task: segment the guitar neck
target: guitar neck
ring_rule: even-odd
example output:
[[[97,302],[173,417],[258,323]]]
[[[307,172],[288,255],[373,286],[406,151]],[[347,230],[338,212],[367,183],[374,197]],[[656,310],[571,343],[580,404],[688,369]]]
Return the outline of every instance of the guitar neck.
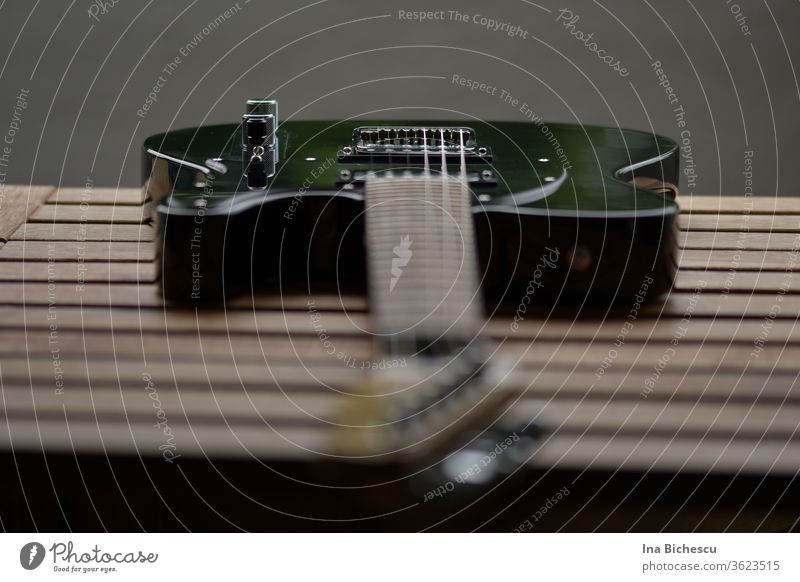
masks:
[[[415,177],[369,179],[365,185],[366,239],[368,254],[369,297],[375,332],[379,339],[377,349],[394,355],[407,349],[420,350],[435,344],[460,343],[469,342],[479,333],[483,319],[483,306],[480,292],[470,190],[462,180],[446,176],[428,175]]]
[[[462,179],[425,175],[421,177],[377,178],[366,181],[365,194],[370,304],[376,336],[375,360],[404,361],[403,367],[377,365],[362,393],[350,399],[344,410],[337,452],[362,458],[398,454],[418,456],[458,436],[478,419],[485,421],[509,396],[495,381],[487,380],[487,368],[478,338],[484,318],[479,283],[470,192]]]

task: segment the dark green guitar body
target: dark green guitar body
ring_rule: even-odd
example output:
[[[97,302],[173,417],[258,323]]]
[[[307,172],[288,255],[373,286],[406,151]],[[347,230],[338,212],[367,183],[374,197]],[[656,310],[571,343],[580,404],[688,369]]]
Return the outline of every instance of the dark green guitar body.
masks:
[[[309,121],[281,123],[275,135],[280,148],[272,177],[266,178],[262,189],[251,189],[263,176],[251,175],[243,152],[241,123],[167,132],[145,140],[142,175],[157,227],[163,293],[169,299],[184,302],[220,302],[255,289],[344,293],[362,292],[366,289],[363,186],[366,172],[416,175],[422,171],[423,158],[415,154],[357,153],[353,131],[361,125],[404,128],[452,125],[446,122],[371,121]],[[678,184],[679,160],[677,145],[669,139],[638,131],[556,124],[489,122],[469,124],[476,142],[465,162],[473,198],[481,281],[488,309],[530,303],[583,302],[604,305],[631,301],[646,284],[648,300],[670,290],[676,270],[676,202],[665,194],[630,184],[633,179]],[[458,159],[448,155],[448,173],[457,176]],[[439,157],[430,154],[431,172],[439,171]]]

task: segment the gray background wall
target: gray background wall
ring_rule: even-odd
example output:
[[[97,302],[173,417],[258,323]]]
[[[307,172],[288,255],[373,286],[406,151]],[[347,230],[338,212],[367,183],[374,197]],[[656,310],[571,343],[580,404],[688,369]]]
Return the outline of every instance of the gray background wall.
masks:
[[[8,158],[6,183],[46,183],[79,186],[91,179],[96,186],[139,185],[139,147],[144,137],[167,128],[238,119],[245,97],[275,95],[280,99],[283,117],[332,118],[364,114],[378,108],[446,108],[448,117],[467,115],[490,119],[523,120],[520,112],[499,98],[452,84],[454,73],[507,90],[550,120],[642,128],[680,138],[675,116],[651,64],[660,60],[684,111],[697,173],[697,185],[687,193],[743,195],[744,151],[753,150],[754,191],[759,195],[797,194],[794,173],[800,162],[800,91],[793,63],[800,64],[799,1],[654,0],[480,1],[355,0],[285,1],[232,0],[106,1],[75,0],[71,2],[6,0],[0,4],[0,134],[11,128],[18,93],[30,91]],[[631,72],[623,79],[556,21],[563,7],[580,17],[574,24]],[[468,15],[469,22],[449,18],[421,23],[400,19],[399,10],[457,10]],[[471,21],[476,14],[521,27],[527,38],[491,31]],[[137,114],[160,75],[166,76],[156,102],[143,118]],[[195,40],[171,75],[162,70]],[[235,12],[212,30],[205,28],[233,5]],[[743,31],[735,15],[737,11],[750,29]],[[397,117],[413,116],[413,109],[397,111]],[[424,110],[416,116],[433,117],[436,111]]]

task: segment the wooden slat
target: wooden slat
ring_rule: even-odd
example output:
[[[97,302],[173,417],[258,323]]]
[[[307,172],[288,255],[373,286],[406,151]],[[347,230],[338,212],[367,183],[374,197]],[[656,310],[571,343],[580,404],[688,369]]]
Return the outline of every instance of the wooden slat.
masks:
[[[263,361],[264,357],[274,355],[270,342],[281,342],[296,347],[300,354],[321,355],[302,346],[309,346],[309,337],[317,338],[313,329],[297,327],[290,329],[280,323],[260,330],[258,338],[243,334],[198,334],[190,330],[145,332],[77,329],[69,328],[59,330],[59,349],[66,354],[93,354],[122,358],[170,359],[174,358],[215,360],[229,358],[234,354],[237,361]],[[611,363],[615,366],[638,365],[648,367],[665,353],[662,334],[647,339],[646,332],[654,329],[649,325],[646,331],[635,335],[624,347],[615,346],[609,334],[600,333],[596,339],[580,337],[584,329],[575,331],[582,345],[576,346],[572,339],[542,336],[534,341],[526,336],[496,337],[497,342],[504,341],[501,357],[513,361],[527,350],[526,361],[538,365],[545,363],[588,367],[594,372],[607,357],[613,346],[616,355]],[[729,361],[738,359],[744,366],[752,353],[755,328],[744,326],[730,338],[730,342],[706,341],[691,334],[696,339],[684,339],[670,360],[671,364],[719,365],[727,352]],[[49,333],[36,329],[0,337],[0,353],[7,355],[31,355],[51,352]],[[793,336],[788,344],[785,334],[792,329],[779,326],[758,356],[759,367],[772,366],[780,359],[785,365],[780,369],[792,368],[786,357],[792,353],[800,338]],[[349,345],[359,345],[365,350],[371,340],[367,334],[349,335],[336,333],[333,337],[334,345],[340,350]]]
[[[333,422],[338,414],[338,397],[334,392],[315,394],[303,393],[288,395],[277,392],[252,392],[247,399],[231,391],[218,393],[208,390],[183,390],[179,392],[171,388],[153,386],[163,409],[181,418],[196,422],[220,414],[238,424],[263,424],[262,418],[266,418],[272,424],[320,424],[318,419],[323,418]],[[147,384],[142,380],[140,390],[131,389],[122,391],[117,387],[97,388],[90,390],[69,390],[55,398],[51,393],[21,388],[8,388],[3,390],[3,402],[9,415],[20,417],[31,414],[34,408],[39,416],[56,416],[66,411],[68,416],[104,415],[109,416],[119,415],[123,410],[129,420],[150,420],[154,415],[153,399],[145,388]]]
[[[779,214],[800,214],[800,197],[788,197],[760,196],[756,197],[730,196],[715,197],[711,196],[682,196],[679,201],[681,212],[685,214],[745,214],[743,213],[772,215]]]
[[[180,309],[81,308],[56,305],[59,329],[78,329],[132,331],[138,330],[180,332],[256,334],[261,333],[283,333],[287,328],[299,333],[315,333],[309,314],[301,311],[284,313],[272,310],[207,310]],[[776,318],[765,324],[765,317],[760,314],[745,314],[749,319],[734,318],[730,319],[692,316],[687,324],[682,317],[662,318],[640,318],[626,335],[628,341],[651,337],[668,341],[677,336],[689,340],[751,342],[766,331],[770,342],[797,342],[800,328],[797,312],[788,312],[784,318]],[[574,318],[531,318],[520,322],[517,329],[513,330],[508,319],[494,319],[487,324],[484,332],[494,337],[566,339],[580,341],[598,337],[615,339],[619,334],[626,319],[620,317],[600,319]],[[0,329],[49,330],[48,307],[0,307]],[[359,335],[370,326],[367,313],[337,314],[323,312],[319,321],[329,334]]]
[[[717,342],[741,342],[752,343],[754,339],[764,333],[765,327],[764,319],[752,319],[748,320],[704,318],[693,317],[687,325],[680,319],[641,319],[625,334],[626,342],[641,341],[647,338],[669,342],[676,337],[692,341]],[[539,320],[527,320],[520,323],[517,331],[512,331],[507,322],[493,321],[487,327],[487,332],[494,337],[525,337],[535,340],[546,339],[565,339],[570,342],[575,341],[580,345],[588,339],[601,338],[613,341],[620,336],[624,321],[616,319],[608,320],[588,320],[580,319],[570,321],[556,320],[543,321]],[[775,320],[769,327],[768,336],[770,340],[780,344],[790,342],[795,346],[799,340],[800,326],[795,317],[784,320]]]
[[[681,230],[694,231],[740,232],[745,231],[753,232],[798,233],[800,229],[800,215],[779,215],[775,216],[769,215],[713,215],[692,214],[680,216],[678,222]]]
[[[65,387],[78,389],[104,383],[125,387],[137,385],[146,370],[160,384],[177,384],[183,388],[202,386],[216,390],[245,385],[255,390],[274,389],[275,383],[284,388],[294,386],[317,392],[327,390],[326,385],[352,386],[364,379],[366,373],[361,365],[348,366],[366,353],[368,344],[363,343],[360,349],[341,339],[336,347],[354,359],[346,361],[326,356],[322,349],[299,358],[291,353],[292,346],[277,346],[275,340],[263,340],[264,352],[260,359],[234,358],[228,353],[209,354],[207,358],[183,358],[179,352],[173,358],[145,359],[141,356],[127,359],[125,354],[118,354],[116,359],[98,355],[60,354],[58,365]],[[548,393],[557,398],[565,397],[564,390],[587,396],[588,389],[608,397],[609,388],[617,396],[640,400],[680,398],[697,398],[702,395],[718,397],[754,395],[772,399],[798,401],[797,387],[787,396],[785,388],[771,384],[783,375],[791,385],[795,382],[797,373],[789,364],[793,352],[784,355],[786,365],[776,367],[762,359],[736,362],[732,356],[723,365],[702,358],[692,364],[688,357],[676,358],[674,367],[658,374],[654,373],[654,363],[642,361],[633,366],[614,363],[606,374],[598,376],[599,361],[578,366],[569,362],[540,363],[532,357],[524,361],[504,383],[509,387],[526,388],[533,394]],[[55,388],[53,355],[37,353],[25,356],[6,355],[2,366],[5,385],[33,382],[37,385]],[[710,390],[708,383],[717,375],[723,376],[729,383]],[[290,343],[300,351],[312,343],[307,340],[295,340]],[[688,343],[685,351],[698,348]],[[53,344],[53,349],[61,345],[60,341]],[[612,385],[609,377],[619,382]],[[504,357],[506,363],[516,363]]]
[[[17,186],[2,184],[0,188],[0,243],[8,240],[13,234],[26,220],[30,215],[36,211],[53,192],[55,188],[48,186]]]
[[[127,224],[142,224],[147,220],[142,206],[133,206],[91,205],[87,207],[82,207],[78,205],[57,205],[47,204],[42,206],[30,216],[29,221],[39,223],[82,223]]]
[[[48,305],[54,302],[59,306],[103,306],[152,307],[163,306],[164,302],[155,283],[132,284],[128,283],[88,283],[80,285],[70,282],[39,283],[5,282],[0,286],[0,305]],[[107,270],[109,265],[102,265]]]
[[[24,419],[0,420],[0,448],[7,450],[12,446],[16,452],[41,452],[74,454],[78,451],[83,454],[96,453],[109,455],[137,453],[144,457],[161,456],[166,441],[163,431],[154,426],[155,420],[121,423],[116,419],[73,419],[66,416],[67,420],[40,419],[35,421]],[[281,427],[280,437],[269,426],[229,428],[216,422],[187,424],[177,420],[169,423],[175,455],[191,456],[260,457],[275,459],[314,460],[320,458],[312,451],[324,451],[330,437],[329,431],[310,430],[306,427]]]
[[[102,357],[121,362],[190,362],[194,365],[247,365],[268,362],[272,364],[321,365],[331,367],[362,366],[370,360],[371,338],[366,334],[359,336],[333,336],[326,345],[316,335],[289,330],[253,337],[179,333],[124,333],[63,330],[54,335],[44,332],[18,334],[14,340],[0,341],[0,353],[19,366],[24,361],[37,361],[51,357],[54,348],[62,359],[72,358],[82,365]],[[534,342],[523,339],[505,341],[493,359],[508,368],[535,375],[543,371],[592,372],[596,381],[611,369],[650,373],[658,383],[660,372],[653,374],[654,363],[663,359],[669,367],[692,372],[711,371],[754,374],[792,373],[797,370],[795,351],[782,342],[773,340],[755,352],[752,342],[712,343],[686,341],[667,352],[662,340],[647,340],[619,346],[605,338],[588,340],[581,346],[556,340],[541,339]],[[489,352],[494,352],[498,342],[489,342]]]
[[[0,288],[0,304],[9,305],[49,305],[54,301],[60,306],[66,306],[161,307],[165,305],[158,285],[144,280],[140,283],[116,282],[94,282],[77,285],[72,281],[55,280],[49,283],[35,282],[4,281]],[[231,300],[225,307],[230,310],[257,309],[300,311],[309,311],[309,300],[306,296],[294,295],[259,294],[254,296],[246,295]],[[318,311],[339,311],[362,312],[367,309],[366,297],[321,295],[313,298],[314,309]],[[108,265],[101,265],[107,270]]]
[[[152,243],[112,242],[38,241],[9,241],[0,250],[0,261],[12,260],[41,261],[90,261],[97,262],[136,261],[149,262],[155,259],[155,247]]]
[[[647,437],[632,431],[616,435],[593,431],[576,435],[569,425],[543,438],[535,448],[530,463],[545,467],[611,469],[682,469],[707,471],[709,466],[722,470],[761,474],[767,472],[792,475],[800,462],[799,448],[779,439],[756,439],[732,438],[724,433],[716,437],[713,432],[701,440],[696,432],[683,429],[659,432]],[[143,456],[158,456],[165,441],[163,432],[154,428],[152,419],[84,414],[71,416],[63,410],[59,414],[33,419],[14,417],[0,423],[0,443],[8,447],[12,442],[15,450],[41,450],[43,440],[49,452],[91,451],[107,454],[134,450]],[[211,420],[195,419],[188,423],[175,413],[169,422],[176,454],[188,456],[206,455],[232,457],[264,456],[276,458],[290,457],[311,460],[329,451],[331,430],[324,425],[297,427],[268,422],[242,423],[232,418],[225,426]],[[737,422],[734,416],[727,423]]]
[[[800,197],[774,197],[712,196],[684,196],[679,200],[682,214],[745,214],[800,214]],[[61,188],[51,196],[49,203],[79,204],[89,198],[88,202],[96,204],[121,204],[140,205],[143,201],[141,188],[93,188],[88,190],[81,188]]]
[[[789,372],[753,369],[746,372],[701,368],[686,370],[665,368],[651,392],[643,394],[643,387],[653,376],[652,368],[612,366],[599,378],[592,369],[549,365],[542,368],[524,364],[503,381],[503,385],[518,392],[520,400],[557,401],[564,399],[607,401],[625,400],[637,402],[730,404],[743,403],[800,404],[800,384],[796,370]],[[193,390],[240,394],[244,386],[250,394],[273,392],[290,395],[303,394],[337,396],[349,392],[356,383],[365,381],[365,373],[359,366],[305,359],[305,368],[298,368],[298,362],[275,361],[264,358],[256,368],[252,361],[242,368],[245,375],[240,377],[233,363],[229,362],[222,369],[230,375],[217,374],[215,365],[220,359],[209,359],[208,364],[186,361],[176,369],[162,359],[122,359],[113,364],[95,359],[89,363],[75,364],[76,353],[70,355],[68,373],[63,379],[63,392],[112,390],[116,392],[136,389],[143,383],[142,374],[146,371],[160,390],[173,390],[177,384],[182,394]],[[13,372],[4,373],[3,389],[36,390],[55,395],[55,380],[48,366],[43,369],[33,366],[43,358],[38,353],[34,360],[14,355],[7,361],[15,366]],[[91,377],[86,374],[87,364]]]
[[[800,214],[800,197],[781,197],[761,196],[755,197],[733,196],[683,196],[679,201],[682,212],[686,214],[742,214],[747,212],[751,214]],[[51,196],[49,203],[79,204],[89,198],[88,202],[94,204],[118,204],[140,205],[143,201],[143,192],[141,188],[92,188],[88,190],[81,188],[61,188]]]
[[[737,273],[733,276],[726,272],[688,272],[681,275],[679,282],[682,290],[672,292],[666,299],[643,305],[638,312],[639,319],[656,318],[663,319],[688,317],[697,319],[705,317],[766,318],[777,320],[796,320],[800,311],[800,296],[795,289],[792,293],[792,280],[783,273],[772,273],[775,287],[764,285],[761,293],[755,294],[725,292],[729,276],[733,284],[745,278],[740,287],[752,287],[764,273]],[[75,286],[73,278],[60,279],[53,277],[50,283],[8,283],[0,287],[0,304],[10,305],[47,306],[54,302],[59,306],[164,308],[159,288],[156,284],[97,283]],[[368,306],[364,296],[342,296],[322,295],[312,298],[300,295],[259,294],[255,296],[242,296],[230,301],[226,307],[228,313],[271,310],[309,312],[309,300],[317,311],[347,311],[353,313],[365,312]],[[612,323],[616,320],[622,323],[627,315],[627,306],[622,305],[608,312],[584,308],[580,313],[570,309],[552,309],[544,306],[528,309],[528,317],[541,319],[549,318],[549,325],[571,326],[577,318],[598,317]],[[334,313],[329,316],[328,321],[348,318],[344,314]],[[707,282],[708,275],[714,275],[716,280],[710,286]],[[97,265],[104,270],[107,278],[108,265]],[[503,317],[498,317],[495,325],[502,325]],[[26,270],[37,263],[25,263]],[[241,320],[241,313],[231,323]],[[63,270],[64,264],[55,263]],[[7,277],[16,281],[20,277]]]
[[[697,285],[699,280],[706,282],[706,290],[710,292],[745,293],[754,293],[775,295],[780,288],[787,294],[800,292],[800,289],[792,273],[777,271],[734,271],[728,270],[702,271],[684,270],[678,272],[675,284],[675,290],[679,292],[691,292]]]
[[[800,404],[800,386],[796,370],[789,373],[755,370],[747,372],[698,368],[690,371],[666,368],[649,393],[643,393],[644,383],[652,378],[652,370],[645,367],[613,367],[598,378],[593,370],[565,368],[551,365],[544,368],[521,367],[504,380],[504,386],[519,393],[520,400],[559,401],[563,399],[590,400],[605,402],[624,400],[636,402],[683,403],[723,406],[730,404]],[[291,396],[302,393],[336,396],[350,392],[357,383],[365,381],[366,372],[357,366],[307,359],[301,364],[285,360],[235,363],[215,360],[206,364],[195,361],[133,360],[114,360],[95,358],[86,362],[75,356],[65,359],[61,368],[61,393],[105,390],[120,391],[138,390],[144,383],[143,373],[161,390],[174,390],[177,385],[181,393],[194,390],[219,394],[231,392],[241,396],[243,388],[250,394],[273,392]],[[52,363],[37,355],[35,359],[10,357],[3,363],[4,389],[39,390],[46,394],[57,395]]]
[[[789,294],[792,280],[784,278],[783,287],[773,288],[767,292],[755,295],[708,290],[704,272],[696,278],[687,277],[683,280],[687,291],[673,291],[666,297],[641,306],[636,317],[643,320],[653,319],[687,318],[691,319],[732,317],[737,318],[764,318],[768,316],[774,320],[797,320],[800,309],[800,297],[796,294]],[[549,325],[572,325],[577,319],[592,317],[602,318],[610,322],[618,321],[622,323],[628,312],[627,306],[621,305],[607,312],[584,308],[580,313],[568,308],[554,309],[546,307],[530,308],[528,313],[539,318],[549,318]],[[365,310],[366,306],[362,299],[343,297],[340,305],[352,312]],[[307,310],[306,302],[296,299],[292,302],[286,302],[282,309]],[[263,300],[265,307],[273,306],[264,297],[254,304],[248,300],[240,305],[244,308],[260,308]],[[499,326],[505,317],[498,316],[496,320]],[[331,307],[335,309],[338,297]]]
[[[800,236],[793,233],[769,233],[747,232],[738,233],[722,232],[690,231],[682,231],[679,236],[679,243],[681,247],[686,249],[717,250],[760,250],[783,251],[800,251]]]
[[[740,442],[725,439],[668,438],[655,436],[644,440],[640,437],[598,437],[592,433],[581,438],[571,435],[552,437],[536,449],[529,464],[545,468],[620,470],[698,471],[705,473],[712,467],[718,471],[762,475],[766,472],[793,474],[798,464],[797,447],[787,448],[785,443],[748,441]],[[134,451],[143,456],[160,456],[165,435],[153,428],[153,422],[140,422],[123,425],[95,420],[70,420],[68,430],[64,420],[15,420],[0,420],[0,447],[8,449],[13,441],[15,451],[41,451],[43,441],[48,451],[72,454],[76,451],[104,454],[129,454]],[[330,438],[330,431],[323,429],[281,427],[279,435],[268,427],[234,427],[215,424],[194,423],[190,426],[177,421],[170,424],[176,445],[175,454],[191,456],[291,459],[303,461],[330,460],[327,455],[322,456],[316,451],[326,451]]]
[[[682,223],[695,229],[708,230],[709,218],[715,224],[730,225],[751,222],[754,231],[766,225],[789,225],[795,231],[800,221],[800,198],[792,197],[775,198],[771,197],[746,198],[740,197],[706,197],[694,196],[681,199]],[[97,211],[105,214],[95,214],[110,219],[114,207],[129,205],[139,206],[142,202],[140,189],[93,189],[89,204],[98,207]],[[81,203],[84,190],[68,188],[61,190],[51,197],[50,202],[54,206],[59,203],[65,206],[74,206]],[[754,207],[747,212],[745,206],[751,203]]]
[[[115,292],[112,296],[113,301],[104,300],[109,296],[107,285],[97,284],[85,287],[80,293],[71,294],[67,289],[59,290],[61,304],[72,304],[80,294],[85,305],[132,305],[140,296],[146,305],[161,305],[160,301],[150,301],[151,290],[157,294],[156,287],[139,289],[139,295],[132,296],[130,291],[123,286],[128,282],[140,282],[142,286],[155,281],[155,266],[141,263],[114,263],[110,265],[89,263],[85,266],[84,281],[110,283]],[[743,271],[732,274],[727,271],[687,271],[678,272],[675,291],[685,293],[694,291],[699,279],[706,281],[706,291],[717,293],[723,292],[736,293],[756,293],[774,296],[782,286],[786,294],[795,294],[799,292],[793,278],[788,278],[780,271],[751,272]],[[23,262],[4,262],[0,261],[0,280],[9,291],[4,292],[0,288],[0,295],[5,303],[21,305],[23,296],[37,297],[41,289],[35,281],[48,281],[47,266],[32,261],[24,265],[25,280],[30,281],[31,291],[26,293],[25,285],[9,286],[8,282],[22,282]],[[305,309],[307,300],[303,297],[294,295],[288,296],[263,295],[257,297],[256,305],[261,308],[300,310]],[[366,307],[366,298],[345,297],[343,302],[334,296],[321,296],[316,299],[318,309],[343,309],[364,311]],[[52,265],[52,281],[76,283],[78,279],[77,268],[74,263],[56,263]],[[242,296],[230,300],[229,308],[243,308],[252,305],[249,297]]]
[[[3,399],[8,415],[14,417],[33,417],[33,410],[41,418],[66,416],[76,417],[99,416],[124,418],[129,421],[150,420],[155,413],[150,393],[155,392],[163,409],[181,420],[200,423],[220,415],[236,426],[257,425],[293,425],[324,426],[339,420],[339,400],[347,397],[330,392],[291,394],[277,392],[252,392],[245,398],[233,392],[216,392],[205,390],[176,391],[167,387],[155,386],[149,391],[144,388],[150,384],[142,381],[141,389],[122,391],[117,389],[69,390],[55,397],[49,392],[13,388],[4,390]],[[529,399],[519,403],[514,413],[533,421],[548,432],[581,431],[644,435],[648,432],[667,433],[671,436],[708,431],[710,438],[760,438],[785,442],[800,441],[800,407],[772,402],[755,406],[744,404],[731,404],[721,407],[711,404],[670,403],[663,402],[575,400],[563,397],[557,401]]]
[[[59,358],[57,364],[64,390],[82,390],[95,385],[117,386],[122,389],[141,387],[143,374],[148,373],[157,386],[177,385],[181,388],[192,386],[204,386],[212,391],[245,387],[258,391],[268,385],[274,386],[277,380],[282,388],[299,387],[304,390],[312,387],[317,391],[329,390],[326,386],[352,387],[351,382],[367,375],[360,367],[352,368],[344,364],[332,365],[330,361],[311,358],[304,360],[276,357],[270,360],[268,354],[263,361],[236,362],[216,360],[209,363],[179,360],[169,361],[117,360],[91,356],[83,357],[79,356]],[[44,357],[9,357],[2,362],[4,384],[13,385],[32,381],[37,387],[50,388],[56,393],[56,381],[52,353]]]
[[[532,370],[540,370],[550,366],[568,369],[581,369],[605,373],[604,362],[628,371],[635,368],[653,371],[655,363],[662,359],[670,366],[693,373],[703,369],[736,372],[745,370],[749,373],[759,371],[767,373],[771,371],[792,373],[798,369],[794,349],[788,349],[778,341],[768,345],[754,356],[753,344],[720,345],[716,344],[706,345],[699,342],[686,342],[668,353],[662,341],[639,343],[618,347],[607,340],[584,346],[540,341],[535,343],[511,342],[503,344],[502,359]],[[613,358],[608,355],[613,348]]]
[[[692,250],[686,249],[681,251],[679,261],[680,269],[708,269],[767,270],[784,271],[791,263],[788,251],[762,251],[716,250]],[[795,259],[796,266],[800,265],[800,254]]]
[[[135,282],[154,282],[156,278],[156,267],[154,263],[130,262],[95,263],[91,262],[80,263],[76,262],[57,262],[51,263],[40,261],[26,261],[0,261],[0,281],[37,282],[69,282],[77,284],[88,282],[110,282],[114,283]]]
[[[781,215],[761,214],[716,214],[686,213],[680,217],[679,222],[682,230],[717,231],[738,232],[744,230],[755,232],[797,232],[800,228],[800,210],[792,214]],[[143,208],[138,206],[92,204],[83,210],[77,204],[48,204],[38,210],[30,220],[34,222],[57,222],[124,223],[140,223],[144,221]]]
[[[160,361],[178,359],[185,361],[213,363],[221,361],[246,363],[297,359],[296,354],[302,354],[302,359],[317,360],[335,367],[349,364],[332,356],[316,335],[287,333],[283,334],[264,334],[256,338],[246,335],[147,332],[133,333],[59,330],[55,344],[49,333],[23,333],[13,337],[8,334],[0,334],[0,354],[6,357],[35,358],[52,354],[54,347],[58,347],[58,353],[64,357],[82,358],[89,356],[107,357],[111,360]],[[337,337],[333,343],[335,350],[354,357],[368,358],[372,339],[366,334],[359,336]]]
[[[45,241],[99,241],[126,242],[148,242],[153,240],[153,228],[146,225],[133,225],[123,224],[119,225],[97,224],[51,223],[26,223],[12,236],[10,240]]]
[[[712,471],[740,474],[753,474],[762,476],[767,473],[793,475],[799,462],[797,445],[787,447],[786,443],[757,441],[733,441],[725,438],[719,439],[705,438],[701,440],[659,437],[655,435],[646,438],[625,436],[600,438],[591,434],[578,438],[568,436],[552,439],[532,458],[531,463],[540,467],[580,470],[633,471],[680,471],[707,474]]]
[[[61,188],[48,199],[48,204],[90,204],[113,205],[131,205],[133,206],[142,205],[143,201],[143,189],[139,188],[122,188],[118,189],[114,188]]]
[[[91,331],[121,333],[138,333],[143,330],[149,333],[190,334],[231,334],[251,338],[257,345],[259,336],[270,334],[285,335],[289,329],[294,337],[317,334],[306,313],[281,314],[270,311],[254,313],[232,311],[225,314],[199,314],[170,311],[158,314],[148,310],[120,309],[79,309],[68,307],[57,307],[59,330]],[[685,342],[705,342],[741,343],[752,347],[754,339],[765,333],[764,320],[727,320],[693,319],[688,326],[678,319],[660,321],[641,319],[624,336],[627,342],[664,342],[664,347],[672,338],[679,337]],[[491,321],[484,332],[497,339],[522,342],[565,341],[564,350],[570,351],[590,341],[611,343],[620,335],[623,321],[617,320],[600,321],[578,320],[573,322],[529,320],[520,323],[518,331],[511,331],[508,321]],[[21,338],[26,329],[28,334],[39,333],[49,330],[50,322],[44,309],[22,311],[16,308],[0,308],[0,328],[16,330],[15,337]],[[368,317],[354,313],[348,318],[325,313],[321,320],[327,333],[335,338],[364,335],[360,329],[369,326]],[[793,320],[775,320],[766,335],[770,345],[782,346],[788,343],[795,349],[800,340],[800,324]]]
[[[83,329],[129,331],[148,330],[190,331],[256,334],[270,330],[301,329],[314,333],[313,323],[307,312],[281,312],[273,310],[257,311],[245,310],[195,309],[191,308],[175,309],[84,308],[55,306],[58,329]],[[46,315],[52,311],[46,306],[34,307],[0,307],[0,329],[7,328],[34,330],[39,329],[49,329],[50,325]],[[322,313],[320,321],[329,333],[337,333],[361,335],[369,324],[367,315],[363,313],[344,314]]]
[[[688,370],[667,366],[646,399],[670,402],[751,402],[762,399],[780,402],[785,398],[790,401],[796,401],[800,395],[800,383],[797,372],[788,373],[760,371],[745,374],[723,370],[708,369]],[[525,389],[526,397],[557,399],[567,397],[607,400],[624,399],[645,400],[642,394],[646,381],[653,377],[652,361],[650,367],[629,368],[613,365],[598,377],[595,370],[577,369],[558,369],[554,366],[544,370],[532,370],[514,375],[509,381]]]
[[[0,260],[16,260],[24,258],[29,261],[42,260],[78,260],[81,252],[85,261],[105,260],[118,261],[150,261],[154,259],[155,246],[150,243],[61,241],[57,242],[35,241],[9,241],[0,252]],[[782,271],[793,264],[789,251],[691,250],[687,249],[680,252],[680,267],[684,269],[750,269]],[[797,255],[793,259],[798,262]]]

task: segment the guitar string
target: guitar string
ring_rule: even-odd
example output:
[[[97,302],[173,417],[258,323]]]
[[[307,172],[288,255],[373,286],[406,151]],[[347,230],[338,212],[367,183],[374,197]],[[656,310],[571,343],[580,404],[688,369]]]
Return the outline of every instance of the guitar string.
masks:
[[[451,209],[450,192],[450,179],[446,154],[446,143],[444,129],[439,128],[439,142],[441,174],[437,182],[441,184],[442,204],[442,214],[440,223],[439,242],[440,253],[439,260],[440,273],[446,273],[447,250],[445,238],[446,224],[451,212],[460,212],[464,209],[457,205],[466,201],[455,201],[456,207]],[[425,187],[423,203],[427,206],[433,206],[435,202],[432,198],[431,188],[433,183],[430,166],[430,154],[428,144],[428,128],[423,128],[423,176]],[[459,156],[459,193],[466,196],[467,192],[466,188],[467,176],[463,129],[459,129],[459,142],[458,146]],[[423,292],[426,296],[426,304],[431,305],[435,303],[431,298],[431,294],[436,299],[442,299],[441,295],[447,286],[435,278],[424,279]],[[400,342],[399,334],[394,330],[389,343],[389,353],[390,359],[403,356],[403,347]],[[424,212],[424,230],[423,241],[436,234],[431,227],[429,212]],[[417,331],[413,326],[403,334],[410,340],[415,352],[419,347],[417,341]],[[436,285],[429,284],[432,281],[438,281]],[[445,345],[449,345],[449,341],[445,340]],[[432,338],[424,338],[427,342]]]
[[[446,156],[445,147],[444,129],[440,127],[440,141],[441,163],[442,181],[441,179],[442,197],[442,207],[440,225],[440,273],[446,273],[445,258],[445,225],[448,213],[449,179]],[[438,283],[436,296],[443,302],[442,292],[445,286],[441,285],[441,280],[437,279]],[[437,309],[441,305],[437,303]]]
[[[462,217],[461,215],[464,210],[463,205],[467,205],[468,209],[471,201],[467,184],[466,161],[464,147],[464,136],[463,129],[459,129],[460,170],[459,172],[460,190],[458,200],[459,207],[457,211],[459,214],[459,221]],[[463,245],[462,246],[462,254],[463,260],[461,264],[461,268],[465,268],[468,263],[467,256],[467,252],[474,252],[474,245],[472,249],[466,247],[471,242],[462,236]],[[472,220],[471,215],[467,213],[466,220]],[[465,313],[461,313],[459,317],[468,315]]]

